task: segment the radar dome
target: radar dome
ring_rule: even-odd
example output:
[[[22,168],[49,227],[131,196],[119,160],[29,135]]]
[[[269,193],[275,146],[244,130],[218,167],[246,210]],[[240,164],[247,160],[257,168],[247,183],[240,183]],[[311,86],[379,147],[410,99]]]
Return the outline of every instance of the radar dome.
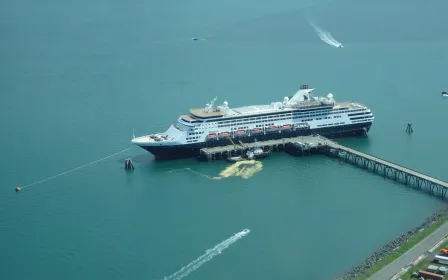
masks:
[[[228,106],[228,102],[226,101],[224,101],[223,104],[224,106]]]
[[[286,103],[290,100],[289,99],[288,97],[284,97],[284,103]]]
[[[333,98],[333,94],[331,93],[330,93],[326,96],[330,99],[332,99]]]

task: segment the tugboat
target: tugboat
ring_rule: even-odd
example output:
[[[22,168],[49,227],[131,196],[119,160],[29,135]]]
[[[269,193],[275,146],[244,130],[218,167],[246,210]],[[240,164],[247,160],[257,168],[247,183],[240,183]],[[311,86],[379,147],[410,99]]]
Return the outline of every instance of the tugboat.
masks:
[[[247,151],[246,155],[240,156],[236,156],[227,158],[227,161],[232,162],[236,162],[240,161],[245,160],[262,159],[268,157],[271,153],[272,152],[271,150],[265,151],[261,148],[257,146],[257,147],[252,148]]]
[[[442,96],[447,97],[448,97],[448,92],[446,91],[442,91]]]
[[[259,147],[255,147],[255,148],[249,150],[246,154],[247,158],[251,160],[252,159],[260,159],[268,157],[271,153],[271,150],[265,151],[263,151],[263,149]]]

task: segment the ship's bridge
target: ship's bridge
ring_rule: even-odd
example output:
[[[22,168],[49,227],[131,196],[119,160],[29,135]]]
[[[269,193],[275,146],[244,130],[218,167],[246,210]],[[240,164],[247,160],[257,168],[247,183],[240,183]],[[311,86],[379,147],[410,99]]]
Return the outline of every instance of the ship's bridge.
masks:
[[[184,114],[179,116],[179,120],[183,121],[184,122],[189,124],[194,123],[199,123],[203,121],[196,119],[198,118],[191,116],[193,115]]]

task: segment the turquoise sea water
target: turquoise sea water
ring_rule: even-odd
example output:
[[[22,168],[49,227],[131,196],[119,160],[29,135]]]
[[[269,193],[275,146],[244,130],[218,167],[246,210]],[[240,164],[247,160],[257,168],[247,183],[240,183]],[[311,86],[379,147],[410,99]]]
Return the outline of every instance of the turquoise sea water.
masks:
[[[211,180],[188,171],[168,172],[175,169],[188,168],[214,177],[227,166],[226,162],[200,163],[194,160],[154,162],[150,154],[136,147],[124,154],[15,193],[15,186],[28,184],[128,148],[134,128],[137,135],[164,130],[191,107],[201,107],[216,96],[231,106],[268,103],[293,94],[301,84],[309,84],[322,96],[331,91],[338,101],[350,100],[366,104],[374,112],[376,119],[367,139],[344,139],[343,144],[446,180],[444,144],[448,141],[446,101],[439,94],[446,88],[447,36],[443,13],[448,7],[445,1],[342,1],[189,1],[82,1],[67,3],[47,0],[43,2],[2,0],[0,5],[0,117],[2,162],[0,166],[0,278],[8,279],[160,279],[173,273],[218,243],[244,228],[251,228],[251,233],[185,279],[330,279],[357,264],[374,250],[420,222],[440,206],[442,201],[348,165],[324,157],[294,158],[285,154],[275,154],[263,162],[263,170],[249,179]],[[334,48],[320,41],[305,19],[311,19],[343,43],[344,49]],[[123,171],[123,160],[131,155],[137,169],[130,175]],[[407,136],[405,130],[407,121],[413,121],[414,133]],[[206,37],[206,41],[192,41],[191,37]]]

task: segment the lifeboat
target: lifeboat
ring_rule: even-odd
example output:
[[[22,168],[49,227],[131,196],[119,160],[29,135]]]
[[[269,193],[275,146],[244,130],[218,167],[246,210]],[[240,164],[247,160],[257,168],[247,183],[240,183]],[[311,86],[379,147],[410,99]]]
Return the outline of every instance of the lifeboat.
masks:
[[[219,136],[222,137],[229,137],[230,135],[230,133],[228,132],[223,132],[219,133]]]
[[[252,129],[251,130],[252,134],[260,133],[263,132],[263,129],[259,127],[257,127]]]
[[[272,126],[268,126],[267,129],[273,131],[274,130],[278,130],[278,127],[276,126],[270,125]]]
[[[211,133],[210,135],[209,133],[207,137],[210,139],[215,139],[217,137],[216,133]]]
[[[239,136],[244,135],[246,134],[246,131],[244,130],[238,130],[234,133],[237,135],[241,135]]]
[[[291,129],[292,126],[289,124],[285,124],[287,125],[282,125],[281,128],[282,130],[286,130]]]

